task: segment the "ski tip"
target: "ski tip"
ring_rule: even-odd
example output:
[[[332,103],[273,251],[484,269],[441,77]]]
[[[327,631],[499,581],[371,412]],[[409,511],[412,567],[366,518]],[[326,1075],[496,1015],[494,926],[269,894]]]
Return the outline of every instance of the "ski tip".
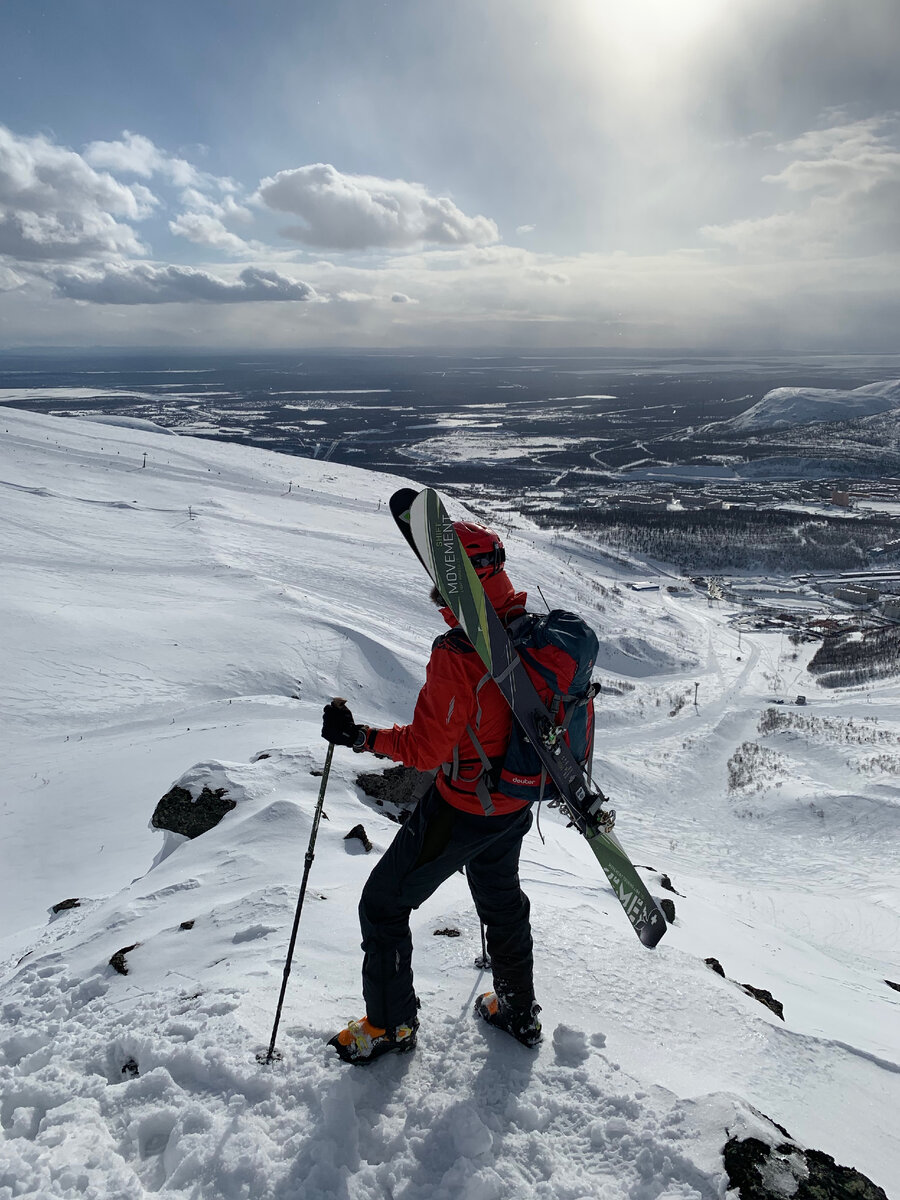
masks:
[[[409,511],[413,502],[418,494],[414,489],[408,488],[402,488],[392,494],[389,503],[390,510],[395,519],[403,519],[408,521],[409,517]]]

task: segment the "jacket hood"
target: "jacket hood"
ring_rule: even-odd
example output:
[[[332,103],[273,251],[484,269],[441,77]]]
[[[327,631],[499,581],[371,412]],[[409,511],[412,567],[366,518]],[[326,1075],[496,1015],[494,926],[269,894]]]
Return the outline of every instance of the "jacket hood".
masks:
[[[527,592],[515,590],[505,570],[500,571],[482,582],[487,597],[503,621],[513,609],[521,608],[524,612],[527,601]],[[457,627],[459,623],[449,607],[441,607],[440,611],[446,623],[452,628]]]

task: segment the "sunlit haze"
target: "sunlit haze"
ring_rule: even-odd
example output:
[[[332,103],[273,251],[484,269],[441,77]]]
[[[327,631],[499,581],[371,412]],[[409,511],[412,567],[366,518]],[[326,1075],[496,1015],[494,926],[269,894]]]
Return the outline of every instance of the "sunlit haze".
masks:
[[[402,2],[378,7],[355,0],[303,5],[276,0],[251,8],[234,0],[113,7],[89,1],[43,6],[12,0],[5,5],[0,65],[0,346],[375,347],[574,346],[757,352],[891,350],[900,313],[900,81],[897,74],[900,28],[893,0],[795,0],[613,0]]]

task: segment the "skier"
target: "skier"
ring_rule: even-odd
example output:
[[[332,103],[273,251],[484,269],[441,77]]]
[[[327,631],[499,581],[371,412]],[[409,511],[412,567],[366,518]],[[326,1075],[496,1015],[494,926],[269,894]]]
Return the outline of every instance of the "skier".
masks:
[[[529,805],[490,790],[491,768],[502,762],[510,735],[512,719],[509,706],[436,588],[430,593],[451,630],[435,640],[411,725],[382,729],[357,724],[346,706],[325,705],[322,734],[327,741],[361,752],[370,751],[426,772],[436,772],[431,786],[373,870],[363,890],[359,908],[364,955],[362,976],[366,1015],[337,1034],[329,1042],[346,1063],[368,1063],[387,1052],[412,1050],[416,1042],[419,1003],[414,990],[409,916],[449,877],[465,866],[476,910],[486,927],[487,947],[492,961],[494,990],[477,997],[474,1013],[528,1046],[536,1045],[542,1034],[534,995],[530,904],[519,885],[518,868],[521,843],[533,821]],[[524,613],[527,594],[515,590],[505,570],[505,550],[497,534],[473,522],[455,522],[455,530],[491,601],[504,623]]]

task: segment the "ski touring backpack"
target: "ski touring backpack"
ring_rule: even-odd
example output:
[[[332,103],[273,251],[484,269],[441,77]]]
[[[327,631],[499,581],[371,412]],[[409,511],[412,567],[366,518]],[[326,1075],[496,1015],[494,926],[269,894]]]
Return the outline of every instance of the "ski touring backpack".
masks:
[[[574,756],[590,778],[594,736],[594,713],[593,698],[600,688],[590,680],[599,648],[597,635],[580,617],[568,611],[554,610],[546,614],[526,614],[512,621],[508,630],[522,662],[548,711],[565,738]],[[499,776],[495,776],[493,789],[512,799],[529,803],[555,798],[557,793],[533,746],[515,719]]]
[[[589,780],[593,753],[594,723],[593,698],[601,688],[590,680],[600,644],[594,632],[578,615],[562,610],[554,610],[546,614],[523,614],[509,622],[506,628],[526,670],[557,729],[556,737],[562,735]],[[477,720],[465,729],[481,763],[474,791],[486,815],[494,813],[493,793],[515,802],[515,807],[558,797],[557,789],[540,760],[537,752],[518,722],[513,718],[508,746],[501,756],[489,758],[477,737],[481,712]],[[459,747],[455,747],[452,759],[439,768],[452,783],[460,778]],[[460,651],[474,653],[472,644],[461,627],[441,636],[454,640]],[[492,678],[488,672],[480,680],[475,694]]]

